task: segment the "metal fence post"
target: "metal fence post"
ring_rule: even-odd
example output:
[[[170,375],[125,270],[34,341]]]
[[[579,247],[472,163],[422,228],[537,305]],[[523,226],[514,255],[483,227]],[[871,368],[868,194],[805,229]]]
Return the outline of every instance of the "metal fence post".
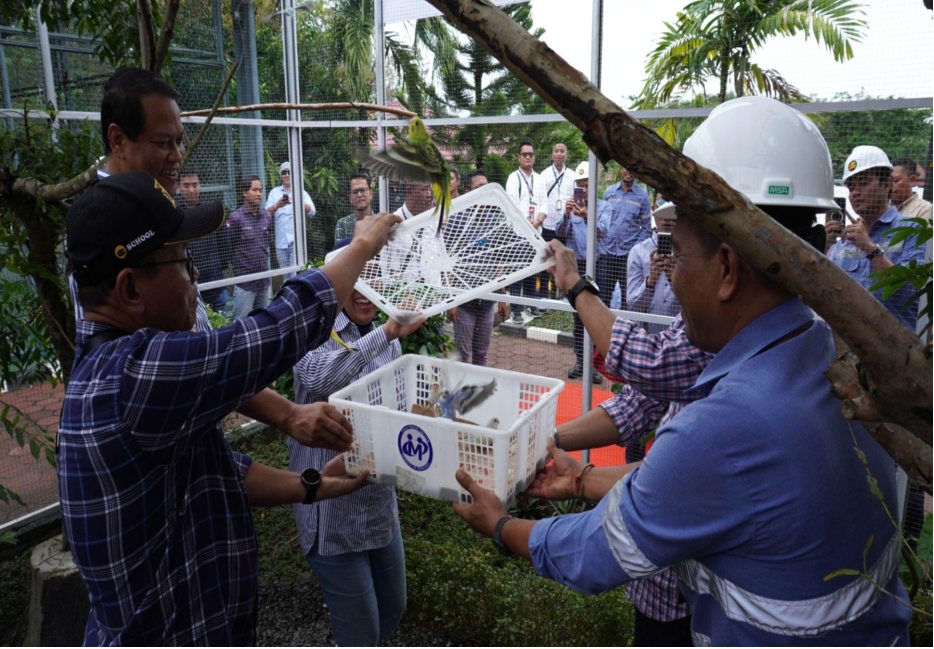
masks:
[[[294,240],[295,262],[299,267],[304,266],[307,260],[306,222],[303,195],[305,189],[303,171],[302,128],[291,124],[287,129],[291,180],[294,229]],[[300,103],[296,17],[294,0],[281,0],[281,14],[283,34],[283,67],[285,79],[286,103]],[[299,110],[289,109],[287,113],[287,119],[297,124],[302,117]]]
[[[587,236],[586,274],[595,277],[596,245],[596,225],[598,182],[599,175],[596,155],[590,150],[589,157],[589,180],[588,203]],[[599,89],[601,77],[602,19],[603,0],[592,0],[592,22],[591,81]],[[584,335],[582,390],[582,415],[592,410],[593,345],[591,337],[585,328]],[[583,450],[581,456],[582,460],[585,464],[590,461],[590,450]],[[609,287],[601,287],[601,290],[609,290]]]
[[[44,91],[46,99],[56,110],[58,109],[54,78],[48,29],[46,24],[42,21],[41,14],[41,2],[35,10],[37,33],[42,68]]]
[[[380,105],[385,105],[385,35],[382,0],[374,0],[375,19],[375,35],[374,39],[375,55],[376,103]],[[385,177],[379,176],[379,211],[388,211],[389,205],[389,186],[388,181]],[[382,124],[386,118],[385,113],[378,113],[377,118],[377,130],[378,146],[381,150],[386,148],[386,127]]]

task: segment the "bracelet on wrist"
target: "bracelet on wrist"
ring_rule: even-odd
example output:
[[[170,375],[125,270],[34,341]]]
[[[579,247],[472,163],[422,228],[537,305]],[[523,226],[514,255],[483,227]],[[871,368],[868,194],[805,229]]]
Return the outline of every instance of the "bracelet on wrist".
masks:
[[[583,467],[578,475],[575,480],[575,491],[577,497],[583,499],[583,490],[584,478],[587,472],[596,466],[592,463],[588,463]]]

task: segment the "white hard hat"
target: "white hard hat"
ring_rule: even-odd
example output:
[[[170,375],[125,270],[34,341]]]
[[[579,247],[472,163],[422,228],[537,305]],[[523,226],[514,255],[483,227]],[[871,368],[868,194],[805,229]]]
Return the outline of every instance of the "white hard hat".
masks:
[[[668,219],[672,220],[676,219],[676,206],[670,200],[663,205],[657,208],[652,212],[652,216],[656,219]]]
[[[577,167],[575,171],[574,180],[576,182],[580,180],[589,179],[589,161],[582,161]]]
[[[832,162],[828,147],[817,127],[802,114],[785,104],[763,96],[749,96],[728,101],[716,107],[684,145],[684,154],[720,175],[726,182],[758,206],[780,205],[835,210]]]
[[[844,182],[850,177],[872,168],[885,168],[891,171],[893,167],[888,157],[883,150],[874,146],[862,145],[854,148],[844,164],[843,180]]]
[[[291,163],[288,161],[286,161],[280,164],[280,176],[283,172],[288,171],[291,175]]]

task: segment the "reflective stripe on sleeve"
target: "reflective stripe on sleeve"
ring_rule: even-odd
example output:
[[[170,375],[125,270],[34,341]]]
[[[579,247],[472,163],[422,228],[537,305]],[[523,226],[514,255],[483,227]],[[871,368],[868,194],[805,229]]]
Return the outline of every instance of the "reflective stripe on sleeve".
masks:
[[[805,600],[777,600],[756,595],[715,574],[706,566],[692,559],[680,563],[675,567],[678,578],[684,586],[699,594],[713,597],[726,617],[732,620],[746,623],[773,634],[800,637],[812,637],[840,628],[868,613],[880,596],[880,591],[863,577],[856,578],[844,587],[821,597]],[[877,561],[869,570],[869,575],[876,583],[883,584],[887,582],[897,567],[900,555],[900,538],[894,534]]]
[[[649,576],[659,571],[663,568],[655,565],[637,548],[624,522],[620,509],[621,492],[624,486],[625,479],[617,482],[608,495],[607,505],[602,526],[607,538],[608,545],[621,568],[631,577],[638,578]]]

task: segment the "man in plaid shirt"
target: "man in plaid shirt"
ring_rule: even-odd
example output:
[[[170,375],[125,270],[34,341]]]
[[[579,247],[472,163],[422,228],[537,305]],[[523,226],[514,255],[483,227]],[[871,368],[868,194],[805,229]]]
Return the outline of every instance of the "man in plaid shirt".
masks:
[[[339,306],[350,294],[365,261],[380,250],[396,217],[382,213],[362,223],[353,244],[335,262],[289,280],[269,307],[220,330],[194,333],[198,273],[183,243],[209,234],[222,224],[223,209],[219,202],[182,212],[158,182],[144,172],[128,172],[108,177],[90,188],[69,210],[67,229],[68,250],[86,317],[77,323],[76,360],[63,406],[57,453],[62,514],[73,555],[89,591],[91,607],[85,645],[167,644],[242,645],[253,642],[257,581],[257,550],[250,507],[320,500],[343,495],[363,486],[365,475],[351,479],[339,457],[319,472],[294,473],[265,466],[229,448],[219,421],[266,386],[311,349],[327,340]]]
[[[555,442],[561,450],[571,451],[595,448],[616,444],[623,446],[639,440],[670,420],[688,403],[697,399],[700,395],[688,390],[713,357],[690,344],[685,335],[683,321],[680,314],[668,329],[656,334],[649,334],[635,322],[619,317],[612,322],[610,339],[600,339],[595,356],[595,367],[613,381],[625,383],[618,394],[583,416],[559,426],[555,430]],[[669,568],[649,577],[626,584],[626,591],[636,610],[633,646],[690,646],[692,642],[690,631],[690,608],[680,596],[677,580],[673,570]],[[619,467],[595,468],[588,473],[588,480],[604,477],[610,486],[638,464]],[[607,351],[606,360],[599,352],[599,348]]]

